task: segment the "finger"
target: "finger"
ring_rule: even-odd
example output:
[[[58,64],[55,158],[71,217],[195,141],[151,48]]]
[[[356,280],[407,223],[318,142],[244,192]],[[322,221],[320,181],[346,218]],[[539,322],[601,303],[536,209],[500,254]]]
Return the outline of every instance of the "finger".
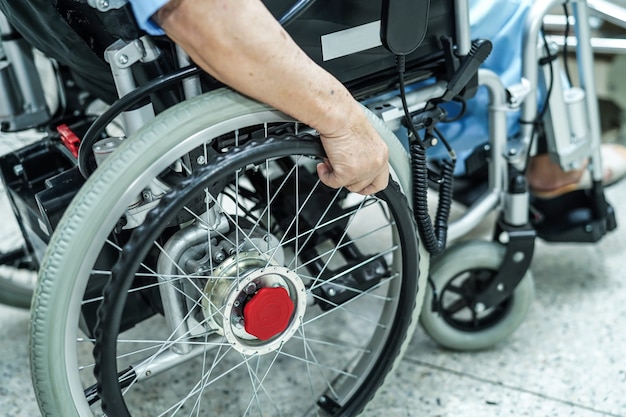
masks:
[[[374,194],[385,189],[388,185],[389,181],[389,174],[382,174],[377,177],[369,184],[357,191],[360,186],[355,186],[354,189],[348,189],[351,191],[363,195],[369,195]]]
[[[372,184],[372,179],[366,179],[368,180],[360,181],[343,187],[350,191],[354,193],[363,194],[363,190],[370,189]]]
[[[317,164],[317,170],[318,176],[323,184],[331,188],[337,189],[341,187],[342,185],[335,176],[330,165],[324,162],[322,162]]]

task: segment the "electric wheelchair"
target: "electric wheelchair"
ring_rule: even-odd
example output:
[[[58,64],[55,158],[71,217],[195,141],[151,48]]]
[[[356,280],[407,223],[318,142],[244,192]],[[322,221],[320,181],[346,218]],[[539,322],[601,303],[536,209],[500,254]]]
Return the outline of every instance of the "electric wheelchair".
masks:
[[[180,49],[166,38],[150,37],[136,27],[127,1],[58,1],[52,9],[39,3],[37,20],[58,19],[60,31],[77,44],[59,42],[59,33],[35,34],[27,27],[34,9],[2,3],[4,13],[15,21],[2,21],[6,65],[0,74],[7,89],[3,131],[17,131],[35,127],[45,133],[42,139],[0,158],[0,171],[26,245],[10,258],[40,272],[32,297],[31,356],[33,383],[44,415],[83,416],[106,414],[112,416],[202,414],[235,415],[356,415],[364,409],[402,357],[418,321],[434,340],[450,349],[483,349],[504,340],[522,323],[535,291],[529,269],[535,240],[594,242],[616,227],[613,210],[603,196],[599,128],[585,1],[570,2],[575,10],[581,85],[572,101],[558,78],[559,57],[541,37],[541,19],[558,0],[535,5],[529,13],[524,38],[523,76],[518,85],[504,86],[496,74],[479,68],[492,49],[488,39],[470,39],[467,0],[420,1],[269,1],[265,3],[307,54],[342,81],[359,101],[389,148],[392,181],[385,191],[366,197],[323,186],[315,174],[315,164],[325,155],[313,128],[224,87],[196,67]],[[567,215],[531,199],[523,173],[537,137],[543,135],[554,157],[568,169],[589,158],[593,189],[569,195]],[[461,110],[481,87],[489,93],[489,136],[475,154],[487,176],[465,188],[454,185],[455,154],[452,138],[446,138],[437,126],[454,121],[449,105]],[[29,47],[36,47],[54,60],[62,106],[50,114]],[[492,212],[498,213],[493,240],[458,242]],[[520,108],[520,135],[507,137],[506,113]],[[427,151],[436,146],[446,147],[447,158],[428,162]],[[460,218],[448,219],[454,200],[468,206]],[[94,98],[111,105],[97,115],[89,110]],[[439,199],[434,210],[427,197],[432,190]]]

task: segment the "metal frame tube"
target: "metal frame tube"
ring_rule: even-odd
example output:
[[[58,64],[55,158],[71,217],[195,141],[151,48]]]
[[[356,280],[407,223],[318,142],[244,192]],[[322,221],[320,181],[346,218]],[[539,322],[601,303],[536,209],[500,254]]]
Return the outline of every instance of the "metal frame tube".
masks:
[[[524,23],[522,45],[522,76],[528,80],[531,89],[534,93],[529,95],[522,104],[520,116],[523,122],[520,129],[524,145],[528,147],[532,141],[533,127],[532,123],[536,117],[538,108],[537,97],[539,73],[538,68],[538,50],[539,36],[544,16],[555,6],[563,3],[563,0],[546,0],[535,2],[529,11]]]
[[[455,0],[454,4],[455,8],[456,37],[457,51],[458,55],[463,56],[468,54],[471,48],[471,38],[469,12],[469,4],[468,0]]]
[[[586,0],[569,0],[573,6],[577,49],[577,57],[580,70],[580,79],[581,87],[586,91],[586,103],[589,119],[592,156],[592,175],[594,179],[601,180],[602,176],[600,160],[600,128],[599,115],[594,82],[593,61],[593,50],[590,42],[591,36],[589,21],[588,5]],[[534,3],[529,12],[524,24],[523,43],[522,51],[523,55],[522,76],[528,80],[532,91],[538,92],[538,54],[539,36],[543,19],[553,7],[566,2],[563,0],[548,0]],[[522,141],[527,150],[532,142],[533,128],[532,123],[536,117],[538,110],[538,98],[536,93],[528,96],[522,105],[521,112],[521,129]]]
[[[590,42],[593,52],[597,54],[602,54],[617,55],[626,54],[626,39],[608,38],[601,38],[595,37],[590,39]],[[547,40],[554,43],[560,47],[563,47],[565,43],[563,36],[558,36],[550,35]],[[576,37],[570,35],[567,39],[567,45],[571,47],[576,47],[578,43]]]
[[[592,177],[595,181],[602,181],[601,150],[600,152],[601,138],[601,133],[599,110],[596,93],[593,60],[593,50],[590,43],[591,35],[589,24],[589,14],[586,0],[577,0],[573,5],[573,9],[576,23],[575,28],[577,40],[577,57],[579,69],[579,78],[581,87],[586,93],[586,105],[590,130],[591,152],[591,160],[590,169]]]
[[[202,89],[200,79],[198,75],[187,78],[182,81],[185,98],[188,100],[201,94],[202,94]],[[191,60],[185,51],[178,45],[176,45],[176,52],[178,64],[182,68],[186,67],[192,64]]]
[[[502,204],[507,168],[506,150],[507,146],[507,127],[506,114],[508,110],[506,90],[499,77],[493,71],[482,69],[479,73],[479,84],[488,90],[490,99],[489,116],[489,141],[491,149],[491,161],[489,165],[489,187],[483,196],[467,209],[462,216],[449,224],[448,235],[448,242],[452,242],[464,236],[481,223],[490,212],[496,209]]]

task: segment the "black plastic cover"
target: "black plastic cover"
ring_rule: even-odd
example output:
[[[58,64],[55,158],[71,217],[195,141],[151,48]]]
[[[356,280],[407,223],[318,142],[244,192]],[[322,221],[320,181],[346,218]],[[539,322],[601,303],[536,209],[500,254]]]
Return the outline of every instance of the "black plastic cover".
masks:
[[[321,42],[323,36],[374,22],[382,22],[383,0],[317,0],[291,24],[286,29],[298,44],[312,59],[349,86],[378,74],[384,74],[387,80],[397,79],[395,55],[384,47],[381,39],[377,47],[329,60],[324,60]],[[389,16],[387,25],[392,26],[399,24],[414,32],[414,39],[423,36],[423,40],[415,50],[406,57],[407,71],[442,59],[442,50],[441,37],[448,36],[454,39],[456,35],[453,0],[439,0],[430,4],[428,19],[424,21],[424,16],[417,16],[414,20],[407,12],[405,22],[394,22],[396,12]],[[278,19],[294,5],[294,0],[265,0],[264,3]]]
[[[427,31],[430,0],[383,0],[381,20],[381,39],[384,46],[391,52],[396,55],[407,55],[413,52],[417,49],[424,39]]]

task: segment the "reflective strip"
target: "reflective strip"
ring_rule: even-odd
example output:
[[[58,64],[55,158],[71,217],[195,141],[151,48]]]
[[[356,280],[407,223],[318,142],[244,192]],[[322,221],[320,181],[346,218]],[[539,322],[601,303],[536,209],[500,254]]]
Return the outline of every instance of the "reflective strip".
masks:
[[[344,30],[324,35],[321,37],[322,53],[323,60],[326,61],[345,56],[383,45],[380,38],[380,33],[381,21],[376,21],[370,23]]]

